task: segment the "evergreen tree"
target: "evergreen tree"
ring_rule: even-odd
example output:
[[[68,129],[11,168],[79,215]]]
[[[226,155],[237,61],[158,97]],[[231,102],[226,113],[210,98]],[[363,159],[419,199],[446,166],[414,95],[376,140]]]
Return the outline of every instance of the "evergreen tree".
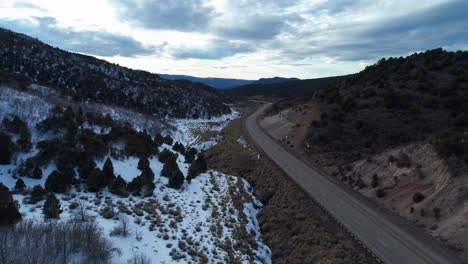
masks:
[[[95,192],[99,191],[100,187],[100,184],[102,180],[102,175],[101,171],[98,168],[94,168],[90,175],[88,177],[86,181],[88,191]]]
[[[138,169],[142,171],[143,171],[150,168],[150,163],[148,159],[146,158],[140,158],[139,162],[138,163]]]
[[[191,147],[189,148],[185,151],[184,158],[185,156],[185,162],[188,163],[192,163],[195,159],[197,152],[197,150],[195,148]]]
[[[31,192],[30,201],[32,203],[36,203],[39,201],[43,200],[46,193],[46,192],[42,186],[41,185],[38,185],[34,186]]]
[[[175,158],[176,160],[177,156],[169,150],[165,148],[164,150],[159,153],[158,159],[161,163],[165,163],[167,160]]]
[[[191,180],[195,178],[202,173],[206,172],[207,170],[207,165],[203,155],[200,155],[196,160],[192,162],[191,166],[189,168],[187,180],[190,182]]]
[[[143,170],[141,175],[139,177],[141,178],[140,183],[141,181],[140,191],[141,195],[145,196],[145,197],[153,195],[155,187],[154,181],[155,177],[153,171],[149,168]]]
[[[184,178],[185,179],[181,171],[177,168],[176,171],[175,169],[169,179],[168,186],[168,187],[176,189],[180,189],[182,186],[184,182]]]
[[[54,170],[48,177],[45,183],[45,187],[46,191],[50,192],[59,193],[65,193],[69,188],[71,184],[64,176],[60,171]]]
[[[171,177],[171,176],[176,169],[179,170],[177,163],[175,158],[171,158],[167,160],[166,161],[163,166],[163,168],[161,172],[161,175],[165,177]]]
[[[172,145],[173,144],[173,140],[171,136],[169,135],[168,135],[164,137],[164,143],[168,145]]]
[[[173,150],[178,152],[182,154],[183,155],[185,154],[185,150],[186,151],[184,146],[182,146],[184,145],[178,142],[176,142],[173,147]]]
[[[36,166],[33,171],[32,175],[34,179],[41,179],[43,175],[42,173],[42,169],[41,171],[40,167]]]
[[[158,133],[155,137],[153,141],[156,146],[160,146],[164,143],[164,139],[161,135],[161,134]]]
[[[59,218],[59,216],[62,212],[60,202],[55,196],[52,192],[51,194],[48,195],[46,200],[44,204],[43,211],[45,218]]]
[[[20,177],[16,182],[15,185],[14,190],[18,192],[19,192],[23,191],[26,187],[26,186],[24,182]]]
[[[0,163],[1,165],[5,165],[10,164],[13,152],[14,146],[12,141],[11,140],[10,136],[2,132],[0,132]]]
[[[85,180],[86,180],[93,171],[96,166],[96,164],[92,158],[86,158],[80,165],[78,169],[79,173],[80,179]]]
[[[123,178],[119,175],[112,183],[110,187],[110,190],[113,194],[121,196],[125,195],[125,194],[127,190],[127,184]]]
[[[19,213],[18,206],[18,202],[14,201],[7,187],[0,183],[0,225],[8,225],[17,223],[21,218],[21,214]]]
[[[108,157],[103,167],[102,173],[102,177],[101,186],[104,186],[102,187],[109,185],[114,179],[115,178],[113,164],[112,162]]]

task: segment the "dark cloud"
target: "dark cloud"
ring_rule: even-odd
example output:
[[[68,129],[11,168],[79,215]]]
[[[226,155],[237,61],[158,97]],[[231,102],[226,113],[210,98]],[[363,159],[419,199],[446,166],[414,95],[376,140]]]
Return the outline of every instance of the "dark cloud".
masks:
[[[172,53],[172,56],[178,59],[186,59],[190,58],[197,59],[211,59],[209,60],[221,59],[233,56],[237,54],[251,52],[255,49],[249,45],[245,44],[241,44],[229,42],[229,41],[218,40],[213,42],[205,48],[181,48],[176,51]]]
[[[271,15],[273,16],[239,17],[239,22],[234,25],[223,25],[218,27],[215,32],[220,36],[231,39],[239,39],[256,41],[257,40],[268,40],[273,38],[280,34],[287,26],[285,19],[281,16]]]
[[[377,60],[382,57],[407,55],[409,53],[441,47],[468,43],[468,17],[465,12],[468,8],[468,2],[460,0],[436,5],[431,7],[417,9],[404,15],[392,16],[367,22],[343,21],[326,30],[307,32],[295,37],[307,39],[305,48],[295,49],[282,44],[274,43],[277,47],[282,45],[283,55],[292,59],[298,59],[306,57],[321,56],[333,57],[343,61]],[[353,12],[352,8],[346,12]]]
[[[121,10],[122,18],[138,25],[144,28],[160,30],[194,31],[204,31],[216,14],[212,6],[211,6],[203,0],[184,0],[170,1],[148,0],[143,0],[138,2],[133,0],[118,0]]]
[[[67,29],[58,28],[56,19],[51,17],[33,17],[34,23],[28,20],[18,20],[0,19],[0,26],[35,37],[46,43],[71,51],[96,55],[101,56],[114,56],[118,55],[128,57],[151,54],[155,52],[155,47],[146,47],[132,38],[125,36],[112,34],[107,32],[91,31],[78,31]]]

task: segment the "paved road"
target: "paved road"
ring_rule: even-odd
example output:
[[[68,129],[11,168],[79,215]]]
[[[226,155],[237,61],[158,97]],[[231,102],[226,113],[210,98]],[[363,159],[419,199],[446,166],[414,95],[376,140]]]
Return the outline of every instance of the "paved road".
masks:
[[[445,251],[432,241],[424,241],[411,235],[396,224],[393,223],[376,210],[331,181],[323,174],[292,155],[266,134],[257,123],[257,117],[271,104],[265,104],[245,120],[245,129],[248,135],[261,150],[314,199],[325,208],[384,263],[405,264],[434,263],[434,264],[459,263],[447,255]]]

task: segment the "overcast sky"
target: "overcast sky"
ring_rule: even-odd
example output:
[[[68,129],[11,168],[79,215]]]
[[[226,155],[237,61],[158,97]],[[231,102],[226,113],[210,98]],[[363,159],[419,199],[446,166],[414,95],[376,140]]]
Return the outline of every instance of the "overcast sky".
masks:
[[[206,77],[229,77],[251,79],[276,76],[310,78],[354,73],[382,57],[404,56],[414,52],[440,47],[451,50],[468,49],[468,0],[404,0],[390,1],[368,0],[338,0],[334,1],[312,0],[102,0],[65,1],[61,0],[26,0],[22,1],[0,0],[0,26],[36,37],[49,44],[71,51],[88,54],[130,67],[158,73],[182,74]]]

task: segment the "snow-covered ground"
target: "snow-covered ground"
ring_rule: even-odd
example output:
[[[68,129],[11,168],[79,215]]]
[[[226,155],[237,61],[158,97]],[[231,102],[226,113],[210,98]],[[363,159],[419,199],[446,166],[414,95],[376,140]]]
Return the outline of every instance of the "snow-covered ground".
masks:
[[[121,249],[121,255],[115,255],[111,263],[125,263],[135,255],[143,254],[151,259],[151,263],[224,263],[235,260],[245,263],[271,263],[271,254],[269,248],[262,242],[259,225],[256,216],[261,204],[253,195],[251,186],[243,179],[211,170],[193,179],[190,184],[186,183],[180,191],[166,187],[168,179],[159,175],[163,165],[153,156],[150,160],[150,166],[154,173],[156,187],[153,196],[144,198],[131,196],[126,199],[113,195],[106,189],[98,193],[91,193],[74,189],[65,194],[60,194],[62,209],[61,220],[67,220],[81,212],[80,208],[71,209],[70,205],[81,204],[89,217],[95,217],[105,233],[117,248]],[[210,120],[173,120],[168,122],[177,129],[165,131],[173,136],[175,141],[203,150],[217,143],[220,136],[212,132],[218,132],[239,115],[234,113]],[[128,182],[142,173],[137,168],[138,160],[135,156],[118,160],[112,158],[115,175],[120,175]],[[20,212],[28,219],[43,221],[42,208],[43,201],[33,205],[24,202],[26,196],[19,194],[13,196],[21,205]],[[13,171],[17,165],[0,165],[0,181],[10,188],[14,187]],[[44,185],[46,177],[55,169],[55,164],[49,164],[43,171],[44,178],[39,180],[23,178],[28,188],[38,184]],[[110,236],[111,231],[121,224],[122,219],[128,221],[129,237]],[[188,164],[184,163],[183,156],[179,155],[177,162],[184,175],[188,173]],[[100,212],[107,207],[117,214],[109,219],[104,218]],[[200,139],[204,132],[214,136],[204,141]],[[49,106],[39,105],[42,111],[49,111]],[[18,160],[27,158],[31,153],[18,156]],[[101,169],[105,159],[96,162]],[[160,149],[167,148],[172,150],[171,146],[163,145]]]
[[[240,114],[236,111],[232,110],[231,114],[224,115],[210,119],[174,119],[169,122],[175,129],[172,131],[166,131],[166,133],[171,135],[175,141],[178,141],[187,146],[191,146],[195,148],[200,151],[205,150],[215,145],[221,138],[218,134],[206,140],[202,140],[202,134],[209,134],[209,132],[219,132],[225,127],[233,120],[239,118]]]

